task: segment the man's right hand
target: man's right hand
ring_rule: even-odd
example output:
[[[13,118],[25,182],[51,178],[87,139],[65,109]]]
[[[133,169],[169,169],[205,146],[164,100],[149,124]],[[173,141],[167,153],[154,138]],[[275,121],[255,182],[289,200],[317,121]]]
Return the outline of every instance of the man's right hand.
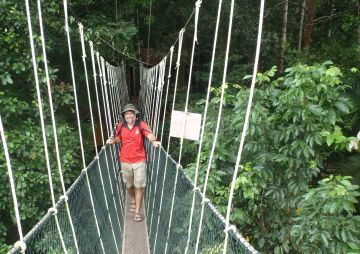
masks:
[[[114,144],[115,143],[115,139],[112,137],[111,137],[106,140],[106,144]]]

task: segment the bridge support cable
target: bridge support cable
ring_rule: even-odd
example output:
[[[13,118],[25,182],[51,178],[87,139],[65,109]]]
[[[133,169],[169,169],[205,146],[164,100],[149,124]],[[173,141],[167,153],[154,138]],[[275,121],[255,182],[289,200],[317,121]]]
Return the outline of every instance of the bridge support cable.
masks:
[[[156,66],[148,70],[151,74],[149,77],[150,79],[149,81],[150,85],[149,114],[149,127],[153,129],[151,130],[154,131],[154,120],[153,122],[154,116],[154,109],[153,105],[155,100],[156,90],[157,92],[156,82],[158,66],[157,64]],[[147,156],[147,160],[148,162],[152,160],[153,153],[154,149],[150,143],[146,141],[145,147],[146,145]],[[147,170],[147,182],[150,183],[151,181],[151,170]],[[148,186],[145,191],[145,196],[148,201],[149,199],[149,192],[150,188]],[[145,202],[146,210],[147,214],[148,212],[148,203]]]
[[[42,135],[43,144],[44,148],[46,165],[49,183],[50,191],[50,196],[52,204],[52,208],[55,212],[53,213],[55,220],[58,233],[64,253],[67,253],[67,249],[64,242],[63,235],[61,230],[57,213],[56,206],[52,176],[52,172],[50,164],[49,154],[45,127],[43,107],[41,95],[40,88],[38,73],[38,67],[36,59],[35,48],[32,29],[31,18],[30,14],[29,1],[25,0],[27,20],[31,50],[32,63],[33,67],[35,82],[36,92],[37,96],[37,100],[39,112]]]
[[[108,110],[107,106],[105,89],[106,87],[105,85],[106,77],[104,77],[103,58],[99,56],[98,52],[97,55],[97,60],[99,71],[100,81],[102,94],[103,106],[105,116],[105,120],[107,132],[108,137],[112,135],[111,127],[111,123],[109,121],[108,114]],[[110,146],[110,159],[113,166],[113,174],[116,180],[116,170],[119,170],[119,162],[118,164],[116,153],[115,154],[115,161],[114,159],[114,155],[113,146]],[[118,180],[116,185],[118,193],[120,200],[120,205],[121,205],[124,210],[125,208],[125,203],[124,205],[125,200],[124,196],[121,196],[122,191],[119,191],[119,182]]]
[[[173,111],[174,111],[176,95],[178,79],[180,66],[181,54],[182,49],[183,35],[185,31],[184,29],[181,29],[179,33],[178,47],[177,56],[176,69],[176,73],[173,98],[172,107],[171,113]],[[164,177],[163,179],[161,193],[160,203],[159,210],[159,214],[157,224],[157,228],[154,243],[154,248],[153,252],[156,253],[156,248],[158,233],[159,225],[161,217],[162,205],[164,194],[164,187],[166,178]],[[168,154],[170,146],[171,138],[169,134],[168,139],[166,153]],[[165,176],[167,173],[168,157],[167,155],[165,162],[164,172]]]
[[[105,61],[103,57],[100,57],[101,62],[101,66],[103,82],[103,99],[105,104],[104,107],[107,116],[108,128],[109,137],[113,134],[112,131],[114,127],[116,127],[111,117],[111,112],[109,102],[108,87],[107,89],[108,82],[107,78],[106,65]],[[118,169],[118,166],[116,152],[113,145],[112,147],[111,145],[111,158],[113,162],[113,165],[116,165],[116,169]]]
[[[168,72],[166,87],[166,91],[164,103],[164,107],[162,121],[160,136],[160,142],[162,145],[163,139],[164,128],[166,115],[167,107],[167,102],[168,98],[169,86],[171,76],[172,64],[174,47],[172,46],[170,49],[170,56]],[[159,173],[160,155],[161,149],[158,149],[157,161],[156,166],[156,175],[154,183],[155,186],[154,193],[152,200],[152,204],[151,208],[149,207],[151,211],[151,215],[149,227],[149,238],[151,238],[152,234],[152,225],[154,216],[155,206],[155,202],[157,194],[158,178]],[[164,70],[164,74],[165,74],[166,66],[165,64]]]
[[[247,132],[252,105],[252,102],[255,90],[256,78],[258,66],[260,51],[262,36],[263,20],[265,0],[261,0],[259,17],[258,30],[256,49],[255,59],[251,84],[249,97],[248,102],[242,133],[236,161],[235,168],[231,185],[228,202],[226,217],[225,240],[223,253],[226,254],[228,237],[229,237],[228,233],[230,217],[232,203],[234,192],[236,180],[240,165],[243,148]]]
[[[48,64],[46,49],[45,37],[43,25],[41,4],[40,0],[37,0],[38,17],[40,29],[42,52],[44,63],[44,67],[46,78],[46,82],[49,99],[48,98],[50,111],[53,132],[55,148],[57,165],[61,186],[67,214],[75,247],[77,253],[79,253],[78,244],[73,222],[68,202],[68,198],[66,194],[66,190],[64,181],[63,177],[62,168],[59,149],[58,140],[57,129],[54,111],[53,101],[49,75]]]
[[[184,254],[187,254],[189,248],[192,230],[192,223],[194,214],[194,210],[196,197],[196,190],[198,189],[197,185],[199,172],[200,162],[201,155],[204,135],[207,118],[208,107],[209,103],[210,93],[211,88],[214,63],[216,50],[218,31],[220,20],[222,5],[222,0],[219,0],[217,17],[215,31],[213,46],[211,62],[208,84],[207,93],[205,101],[206,101],[203,117],[201,131],[199,144],[197,156],[196,166],[195,170],[194,183],[193,195],[191,208],[189,225],[188,232],[187,242]],[[198,242],[197,244],[196,246],[198,246]],[[198,247],[195,248],[198,249]]]
[[[93,196],[91,188],[85,160],[83,144],[81,128],[79,113],[78,101],[77,98],[76,86],[74,70],[71,43],[68,22],[67,0],[63,0],[65,19],[65,29],[67,37],[68,48],[69,56],[71,71],[73,90],[75,103],[77,119],[79,135],[80,145],[81,149],[81,153],[83,165],[83,169],[85,172],[88,189],[91,205],[97,232],[101,247],[103,253],[105,253],[105,250],[99,227],[99,225],[94,205]]]
[[[190,64],[188,81],[186,98],[183,122],[182,134],[180,140],[180,144],[178,160],[178,164],[176,172],[175,181],[173,192],[170,215],[168,230],[168,231],[165,248],[165,254],[167,253],[169,239],[171,231],[172,221],[173,216],[176,193],[177,184],[179,171],[181,167],[180,164],[181,166],[182,151],[184,138],[186,122],[186,116],[188,111],[188,107],[190,90],[192,74],[193,65],[193,61],[195,48],[197,41],[197,28],[199,13],[202,1],[203,0],[198,0],[195,5],[196,5],[195,11],[194,30],[192,49]]]
[[[212,162],[214,155],[217,142],[219,131],[223,105],[226,82],[227,71],[228,63],[228,58],[229,54],[231,37],[233,16],[234,1],[232,0],[231,3],[228,32],[227,43],[226,47],[224,65],[222,82],[221,89],[221,94],[219,104],[218,116],[217,118],[216,127],[209,159],[207,168],[206,173],[204,185],[202,195],[202,202],[200,218],[197,236],[196,244],[195,253],[198,253],[200,240],[202,229],[204,213],[205,205],[206,194],[208,181]]]
[[[159,115],[160,115],[159,111],[161,110],[162,98],[164,81],[164,77],[166,64],[167,56],[165,56],[163,60],[159,63],[159,72],[156,89],[157,93],[156,94],[156,103],[154,115],[155,115],[154,119],[154,123],[153,132],[155,136],[156,137],[157,137],[158,131]],[[150,159],[152,160],[150,164],[151,167],[149,167],[150,179],[149,183],[152,183],[154,168],[155,155],[156,149],[152,148],[151,151]],[[149,217],[149,213],[150,211],[149,206],[149,202],[154,198],[151,196],[152,192],[152,184],[149,185],[151,186],[146,189],[149,189],[147,203],[147,217]]]
[[[105,155],[105,161],[106,165],[107,173],[109,180],[110,189],[114,207],[116,212],[119,230],[122,232],[122,224],[119,219],[120,214],[118,211],[117,202],[116,202],[114,193],[113,186],[111,179],[107,152],[105,148],[104,136],[102,120],[101,111],[97,86],[97,76],[95,62],[95,55],[92,41],[89,42],[91,54],[91,60],[93,72],[94,85],[95,89],[96,100],[97,108],[98,115],[100,128],[101,138],[101,144],[103,148]],[[120,195],[118,192],[120,210],[122,215],[124,214],[124,211],[121,206]],[[114,179],[118,182],[116,177],[116,175]]]
[[[108,97],[109,95],[108,99],[110,106],[110,108],[109,108],[112,113],[113,129],[115,129],[117,125],[117,110],[116,103],[114,97],[114,84],[113,67],[107,62],[106,62],[107,80],[108,80],[107,85]]]
[[[100,59],[99,52],[96,52],[96,60],[98,68],[99,74],[100,85],[100,89],[102,96],[103,105],[103,109],[105,116],[106,136],[107,137],[111,136],[111,126],[109,129],[109,124],[108,122],[105,98],[103,82],[103,77]],[[115,170],[118,170],[118,163],[115,161],[114,163],[112,150],[110,148],[110,160],[112,164],[114,179],[117,179],[115,184],[116,186],[117,193],[119,198],[119,205],[123,216],[125,212],[125,196],[122,195],[122,191],[119,191],[119,184],[121,183],[117,177],[116,176]],[[112,195],[114,196],[114,189],[112,184],[110,180],[110,175],[109,156],[107,155],[105,147],[103,146],[104,151],[105,149],[105,155],[109,178],[111,190]],[[99,118],[102,119],[101,115],[101,111],[99,103],[98,95],[97,94],[97,99],[99,115]],[[102,131],[102,137],[103,145],[105,145],[105,143],[103,139],[104,135]],[[102,129],[103,124],[102,126],[102,121],[100,122],[101,126],[101,131]],[[119,212],[117,216],[120,216]]]
[[[6,164],[7,166],[10,185],[13,202],[15,213],[16,222],[19,235],[19,239],[20,240],[15,243],[15,247],[20,248],[22,254],[24,254],[26,250],[26,243],[25,243],[22,229],[18,203],[16,193],[16,188],[13,175],[9,153],[7,144],[4,130],[2,120],[0,114],[0,134],[3,148],[5,156]]]
[[[94,146],[96,157],[95,157],[97,162],[99,175],[100,177],[101,186],[104,198],[106,209],[105,213],[107,213],[112,233],[115,247],[117,251],[117,253],[120,253],[115,234],[113,224],[113,222],[110,214],[108,202],[104,186],[104,183],[102,175],[102,171],[101,166],[99,160],[99,155],[97,149],[97,144],[95,130],[93,113],[92,107],[91,96],[89,87],[88,70],[87,72],[86,56],[87,58],[85,47],[84,36],[83,27],[81,23],[79,23],[79,30],[80,38],[82,53],[82,58],[84,70],[86,87],[89,107],[91,124],[93,137]]]

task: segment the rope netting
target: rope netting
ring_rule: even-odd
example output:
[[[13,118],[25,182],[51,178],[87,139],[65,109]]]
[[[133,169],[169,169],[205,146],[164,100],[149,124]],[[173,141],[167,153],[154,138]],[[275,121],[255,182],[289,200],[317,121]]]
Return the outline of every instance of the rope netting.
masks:
[[[113,193],[110,186],[116,186],[119,182],[122,189],[123,186],[116,175],[110,174],[105,170],[98,170],[107,168],[106,159],[111,161],[111,151],[109,145],[99,153],[99,159],[95,159],[86,169],[93,190],[94,207],[104,247],[106,253],[121,253],[121,243],[123,228],[123,212],[116,212],[115,205],[119,206],[119,197],[116,192]],[[88,189],[85,170],[83,170],[81,174],[67,191],[68,202],[71,212],[79,249],[79,253],[102,253],[102,247],[97,232]],[[24,238],[27,247],[25,253],[64,253],[61,244],[57,230],[54,217],[50,210]],[[68,253],[77,253],[75,245],[72,236],[71,227],[67,215],[64,198],[56,204],[57,213],[65,244]],[[118,242],[119,252],[113,239],[113,234],[108,213],[109,211],[111,219],[114,223],[114,234]],[[109,202],[109,210],[106,210],[105,197],[111,201],[115,195],[116,204]],[[104,181],[105,196],[103,195],[102,188],[100,181],[101,174]],[[15,248],[8,253],[21,253],[19,248]]]
[[[165,253],[165,246],[168,242],[167,253],[183,253],[187,246],[187,234],[189,227],[189,220],[194,189],[194,185],[185,172],[170,156],[168,156],[165,150],[161,148],[159,153],[155,153],[155,160],[154,168],[157,168],[157,163],[159,163],[159,170],[157,182],[152,181],[147,188],[154,188],[164,180],[164,193],[167,193],[161,198],[161,191],[154,192],[148,199],[155,201],[153,210],[148,212],[153,212],[154,221],[150,227],[151,217],[147,218],[149,236],[149,240],[151,253]],[[198,253],[221,253],[223,249],[225,237],[224,231],[225,227],[225,219],[208,200],[206,200],[204,213],[203,224]],[[229,232],[228,248],[227,253],[257,253],[250,244],[239,234],[235,228],[231,228]],[[195,193],[195,207],[193,217],[193,222],[191,229],[192,233],[188,250],[189,253],[195,253],[198,225],[202,203],[202,195],[196,188]],[[168,228],[170,216],[172,200],[172,193],[175,182],[175,171],[179,172],[175,197],[175,206],[173,210],[172,223],[171,236],[167,239]],[[167,164],[167,172],[165,175],[165,164]],[[162,210],[159,209],[161,202]],[[157,220],[161,215],[161,220]]]

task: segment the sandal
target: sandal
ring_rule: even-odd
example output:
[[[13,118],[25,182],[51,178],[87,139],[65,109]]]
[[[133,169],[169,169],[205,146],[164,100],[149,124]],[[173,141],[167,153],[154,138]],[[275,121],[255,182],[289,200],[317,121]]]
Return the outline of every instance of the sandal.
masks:
[[[135,203],[131,203],[130,206],[130,210],[129,208],[130,212],[134,213],[136,209],[136,204]]]
[[[134,217],[134,221],[136,222],[140,222],[144,219],[143,218],[141,213],[135,213]]]

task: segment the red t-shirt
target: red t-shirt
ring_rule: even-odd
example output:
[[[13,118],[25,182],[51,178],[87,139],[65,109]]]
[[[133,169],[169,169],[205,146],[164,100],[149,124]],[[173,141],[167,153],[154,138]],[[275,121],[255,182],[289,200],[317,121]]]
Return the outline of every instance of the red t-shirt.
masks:
[[[146,156],[144,144],[144,138],[148,136],[152,132],[145,122],[140,121],[135,123],[132,129],[129,128],[126,122],[120,123],[117,127],[116,132],[116,136],[120,139],[121,143],[121,149],[119,158],[120,162],[135,163],[146,161]]]

